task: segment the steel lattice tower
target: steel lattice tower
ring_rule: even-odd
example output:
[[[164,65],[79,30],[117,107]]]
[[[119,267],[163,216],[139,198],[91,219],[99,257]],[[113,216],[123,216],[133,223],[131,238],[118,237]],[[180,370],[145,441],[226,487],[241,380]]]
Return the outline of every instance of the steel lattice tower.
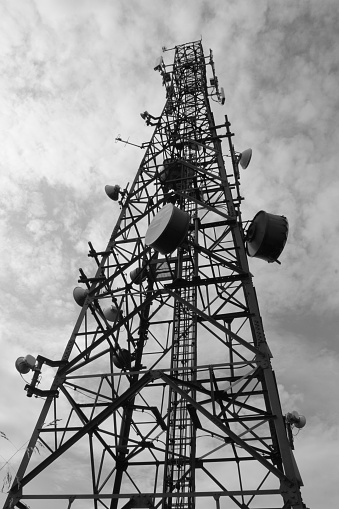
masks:
[[[27,499],[33,507],[46,507],[46,500],[53,500],[56,508],[121,508],[138,507],[188,509],[195,507],[226,508],[305,508],[300,493],[301,479],[293,457],[290,427],[282,413],[278,392],[246,253],[246,235],[240,214],[241,197],[239,193],[239,155],[234,148],[228,118],[220,126],[215,124],[209,101],[210,96],[223,103],[223,92],[215,75],[212,53],[204,57],[201,41],[175,46],[174,65],[165,65],[162,57],[157,64],[166,90],[166,102],[161,116],[155,118],[146,112],[141,116],[155,128],[131,188],[121,191],[118,186],[108,188],[106,193],[119,200],[121,212],[105,251],[97,253],[90,243],[90,253],[97,265],[96,275],[88,278],[82,270],[79,281],[84,286],[75,290],[75,299],[82,308],[61,360],[53,361],[39,355],[34,366],[32,382],[26,386],[27,394],[46,397],[45,403],[4,507],[25,508]],[[44,364],[56,367],[56,374],[50,390],[44,391],[36,386]],[[221,141],[228,143],[229,157],[225,168]],[[57,472],[58,485],[51,485]],[[41,455],[33,453],[39,446]]]

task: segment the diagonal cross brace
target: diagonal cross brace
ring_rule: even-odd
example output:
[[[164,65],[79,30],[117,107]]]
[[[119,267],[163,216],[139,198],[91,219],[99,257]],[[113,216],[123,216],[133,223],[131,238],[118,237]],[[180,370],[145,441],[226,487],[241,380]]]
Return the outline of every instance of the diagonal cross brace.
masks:
[[[272,473],[282,481],[285,481],[288,485],[289,480],[282,471],[278,469],[261,456],[255,449],[250,446],[236,434],[227,427],[217,418],[191,397],[182,389],[179,386],[174,379],[163,373],[159,373],[161,379],[183,398],[191,404],[194,408],[200,412],[235,442]]]
[[[57,459],[83,437],[99,426],[114,412],[119,408],[124,405],[147,385],[155,379],[159,377],[158,371],[151,371],[147,373],[108,406],[99,414],[89,422],[83,426],[83,428],[76,433],[48,457],[29,473],[10,488],[13,495],[18,492],[25,485],[38,475],[42,471]]]
[[[231,337],[245,347],[251,351],[257,356],[264,360],[265,354],[257,348],[253,346],[248,342],[232,331],[228,328],[220,324],[210,316],[200,310],[189,302],[183,298],[177,293],[168,289],[162,292],[164,293],[168,293],[185,306],[217,328],[223,332]]]
[[[87,355],[93,350],[97,348],[100,344],[108,338],[120,327],[127,323],[130,318],[137,314],[141,310],[147,305],[153,301],[159,294],[160,296],[160,291],[157,290],[140,305],[136,307],[125,317],[120,320],[119,319],[119,323],[113,325],[113,327],[104,332],[103,332],[102,336],[90,345],[74,358],[63,367],[60,368],[59,373],[60,376],[70,372],[70,368],[77,365],[77,363]],[[70,342],[75,343],[76,335],[72,335]]]

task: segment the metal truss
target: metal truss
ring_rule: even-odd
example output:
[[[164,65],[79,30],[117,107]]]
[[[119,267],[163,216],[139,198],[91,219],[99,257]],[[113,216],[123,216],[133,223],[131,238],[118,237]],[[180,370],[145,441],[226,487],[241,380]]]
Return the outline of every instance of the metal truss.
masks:
[[[254,508],[305,508],[300,493],[301,481],[287,434],[276,383],[244,245],[245,234],[240,211],[238,156],[234,149],[228,118],[222,125],[215,125],[209,100],[222,101],[211,53],[204,57],[201,41],[175,47],[174,65],[166,65],[161,58],[157,66],[166,89],[166,104],[159,119],[145,112],[142,117],[155,128],[131,188],[120,193],[121,212],[105,251],[97,253],[91,244],[89,254],[99,266],[94,277],[87,277],[82,270],[79,282],[88,290],[80,314],[61,360],[56,363],[56,375],[49,391],[38,391],[36,373],[26,392],[45,396],[46,400],[4,508],[25,507],[28,500],[35,507],[46,507],[46,500],[53,501],[53,507],[110,508],[148,507],[153,508]],[[187,238],[173,253],[164,256],[145,244],[145,236],[149,223],[167,202],[189,213],[190,223]],[[221,143],[224,138],[230,152],[226,168]],[[117,318],[110,320],[106,310],[112,306]],[[206,69],[213,76],[207,81]],[[39,357],[42,368],[46,359]]]

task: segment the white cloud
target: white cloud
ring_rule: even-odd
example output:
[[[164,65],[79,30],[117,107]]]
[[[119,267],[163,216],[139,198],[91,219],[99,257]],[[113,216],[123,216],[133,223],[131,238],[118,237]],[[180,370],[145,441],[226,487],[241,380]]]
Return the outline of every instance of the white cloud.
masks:
[[[223,122],[226,111],[232,123],[236,150],[252,145],[254,152],[250,167],[242,173],[243,217],[250,220],[259,209],[286,215],[290,224],[289,239],[281,258],[282,267],[255,260],[250,262],[273,355],[284,407],[297,406],[307,413],[308,423],[298,438],[297,459],[305,482],[304,497],[308,506],[324,504],[313,481],[323,475],[328,507],[335,507],[331,473],[336,469],[330,445],[337,442],[335,391],[338,369],[335,325],[338,317],[337,218],[338,180],[337,176],[338,72],[336,55],[337,7],[335,0],[284,3],[242,0],[237,2],[191,0],[186,2],[142,1],[121,2],[100,1],[10,0],[0,6],[0,108],[0,200],[1,304],[2,311],[1,342],[4,365],[2,387],[11,386],[11,391],[1,393],[2,406],[9,409],[3,422],[12,433],[16,445],[20,444],[23,414],[33,423],[38,412],[36,402],[26,399],[13,365],[16,357],[33,348],[34,352],[57,357],[63,350],[79,310],[74,307],[71,292],[77,284],[79,266],[91,275],[96,265],[87,256],[89,239],[98,250],[105,247],[119,213],[118,205],[108,200],[103,189],[106,183],[125,185],[134,178],[143,151],[113,141],[117,135],[136,143],[149,140],[151,133],[138,114],[146,109],[156,115],[161,111],[165,96],[160,77],[152,67],[164,44],[168,47],[202,37],[205,50],[213,49],[217,74],[226,94],[226,106],[215,111],[216,121]],[[165,62],[170,63],[174,53],[164,53]],[[315,322],[322,323],[316,334]],[[313,449],[321,440],[322,448]]]

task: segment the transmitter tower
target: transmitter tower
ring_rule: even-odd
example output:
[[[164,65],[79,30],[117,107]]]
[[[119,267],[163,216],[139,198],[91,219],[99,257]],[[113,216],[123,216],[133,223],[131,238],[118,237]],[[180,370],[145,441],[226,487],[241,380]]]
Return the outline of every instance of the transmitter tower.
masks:
[[[26,385],[27,396],[37,395],[46,399],[6,502],[4,508],[64,508],[150,509],[254,508],[305,509],[300,492],[302,481],[293,456],[292,426],[303,427],[306,419],[295,412],[283,416],[276,382],[247,258],[253,255],[269,262],[277,261],[287,239],[288,225],[285,217],[260,211],[247,228],[241,219],[239,186],[240,170],[248,165],[252,151],[236,152],[227,115],[222,124],[216,126],[210,104],[210,97],[221,104],[225,102],[224,91],[219,86],[211,53],[204,55],[201,40],[174,47],[174,64],[166,65],[162,57],[155,63],[167,95],[161,116],[155,117],[146,112],[140,115],[155,129],[150,141],[142,145],[145,151],[134,181],[127,190],[115,185],[106,186],[106,194],[120,205],[120,215],[105,250],[97,253],[91,243],[89,253],[98,267],[91,278],[80,269],[80,286],[74,289],[74,299],[82,309],[61,359],[51,360],[40,355],[18,358],[16,366],[21,373],[33,372],[31,384]],[[47,391],[37,383],[46,364],[56,368],[55,380]],[[222,141],[227,145],[228,159],[223,158]]]

